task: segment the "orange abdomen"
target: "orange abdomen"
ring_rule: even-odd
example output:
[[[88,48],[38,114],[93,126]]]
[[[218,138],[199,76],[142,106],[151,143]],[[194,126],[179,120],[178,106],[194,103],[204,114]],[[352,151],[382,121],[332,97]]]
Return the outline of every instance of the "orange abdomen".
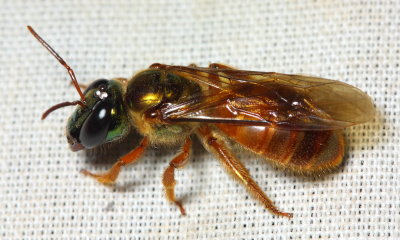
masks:
[[[258,154],[263,156],[280,167],[286,168],[297,172],[309,174],[314,173],[319,173],[324,171],[328,171],[338,166],[342,161],[344,153],[344,139],[342,131],[298,131],[282,130],[260,126],[244,126],[225,124],[215,124],[215,126],[233,140],[250,150]]]

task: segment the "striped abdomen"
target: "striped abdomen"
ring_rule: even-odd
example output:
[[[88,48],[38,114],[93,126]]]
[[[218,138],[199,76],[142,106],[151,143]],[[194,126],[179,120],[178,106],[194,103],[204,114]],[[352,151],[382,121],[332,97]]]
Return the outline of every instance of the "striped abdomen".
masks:
[[[344,138],[341,131],[297,131],[281,130],[260,126],[239,126],[224,124],[216,124],[217,127],[230,138],[252,151],[263,156],[274,163],[281,167],[290,169],[299,172],[308,174],[321,172],[330,170],[338,166],[342,161],[344,153]]]

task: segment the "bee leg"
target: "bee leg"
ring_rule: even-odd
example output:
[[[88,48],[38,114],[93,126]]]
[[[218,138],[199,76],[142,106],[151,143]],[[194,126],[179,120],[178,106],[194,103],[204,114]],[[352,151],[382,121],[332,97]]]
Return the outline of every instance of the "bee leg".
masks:
[[[216,63],[211,63],[210,65],[209,63],[209,68],[220,69],[236,69],[232,67],[224,64]]]
[[[81,173],[87,176],[93,177],[94,178],[99,182],[103,184],[113,184],[117,178],[121,169],[121,167],[129,164],[133,163],[140,158],[146,148],[149,144],[148,138],[146,136],[142,141],[139,146],[134,149],[127,154],[121,157],[106,173],[102,174],[94,174],[86,170],[81,170]]]
[[[180,153],[174,158],[170,161],[169,165],[165,170],[163,174],[162,182],[165,190],[165,194],[168,201],[175,203],[178,207],[182,215],[186,215],[185,209],[183,207],[181,202],[176,200],[174,191],[176,182],[175,179],[174,175],[175,169],[182,168],[188,161],[190,155],[192,142],[189,137],[188,140],[187,138],[184,145],[183,145],[181,153]]]
[[[202,140],[203,144],[207,150],[216,155],[222,164],[231,176],[245,186],[251,195],[260,201],[267,209],[273,213],[273,214],[290,218],[293,216],[291,213],[287,213],[279,211],[274,204],[265,194],[254,180],[253,180],[248,171],[244,166],[230,151],[220,139],[218,139],[218,135],[214,133],[209,127],[205,126],[198,129],[197,134]]]

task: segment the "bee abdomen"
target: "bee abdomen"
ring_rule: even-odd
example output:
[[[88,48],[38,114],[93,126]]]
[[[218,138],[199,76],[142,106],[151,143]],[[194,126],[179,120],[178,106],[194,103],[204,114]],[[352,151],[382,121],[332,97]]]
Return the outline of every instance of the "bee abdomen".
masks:
[[[235,141],[252,151],[264,157],[280,167],[307,174],[316,173],[330,170],[338,166],[342,161],[344,150],[344,139],[341,131],[299,131],[279,130],[266,127],[232,126],[228,126],[221,124],[217,124],[217,127]]]
[[[303,137],[294,150],[289,162],[287,163],[289,168],[297,171],[306,172],[317,172],[331,169],[337,167],[342,161],[344,153],[344,139],[341,131],[312,131],[308,132],[304,132]]]

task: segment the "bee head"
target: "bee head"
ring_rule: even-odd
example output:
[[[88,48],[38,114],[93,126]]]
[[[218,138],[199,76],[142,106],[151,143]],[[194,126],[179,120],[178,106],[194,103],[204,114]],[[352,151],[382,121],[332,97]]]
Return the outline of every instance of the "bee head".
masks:
[[[127,120],[127,116],[124,109],[122,98],[122,87],[120,81],[116,80],[108,80],[102,79],[95,81],[88,86],[86,90],[82,92],[72,69],[47,42],[38,35],[31,26],[27,26],[28,29],[35,38],[59,61],[61,65],[65,67],[71,78],[71,82],[75,87],[80,97],[80,100],[69,102],[64,102],[53,106],[43,113],[42,120],[46,118],[50,113],[58,109],[66,106],[79,105],[68,121],[67,128],[67,138],[72,150],[75,151],[93,148],[104,143],[113,141],[127,134],[129,127]]]
[[[74,151],[93,148],[107,142],[113,141],[126,135],[129,129],[129,126],[122,99],[122,88],[120,82],[116,80],[99,79],[90,84],[83,93],[85,97],[85,106],[78,106],[69,119],[67,125],[67,138],[71,148]]]

